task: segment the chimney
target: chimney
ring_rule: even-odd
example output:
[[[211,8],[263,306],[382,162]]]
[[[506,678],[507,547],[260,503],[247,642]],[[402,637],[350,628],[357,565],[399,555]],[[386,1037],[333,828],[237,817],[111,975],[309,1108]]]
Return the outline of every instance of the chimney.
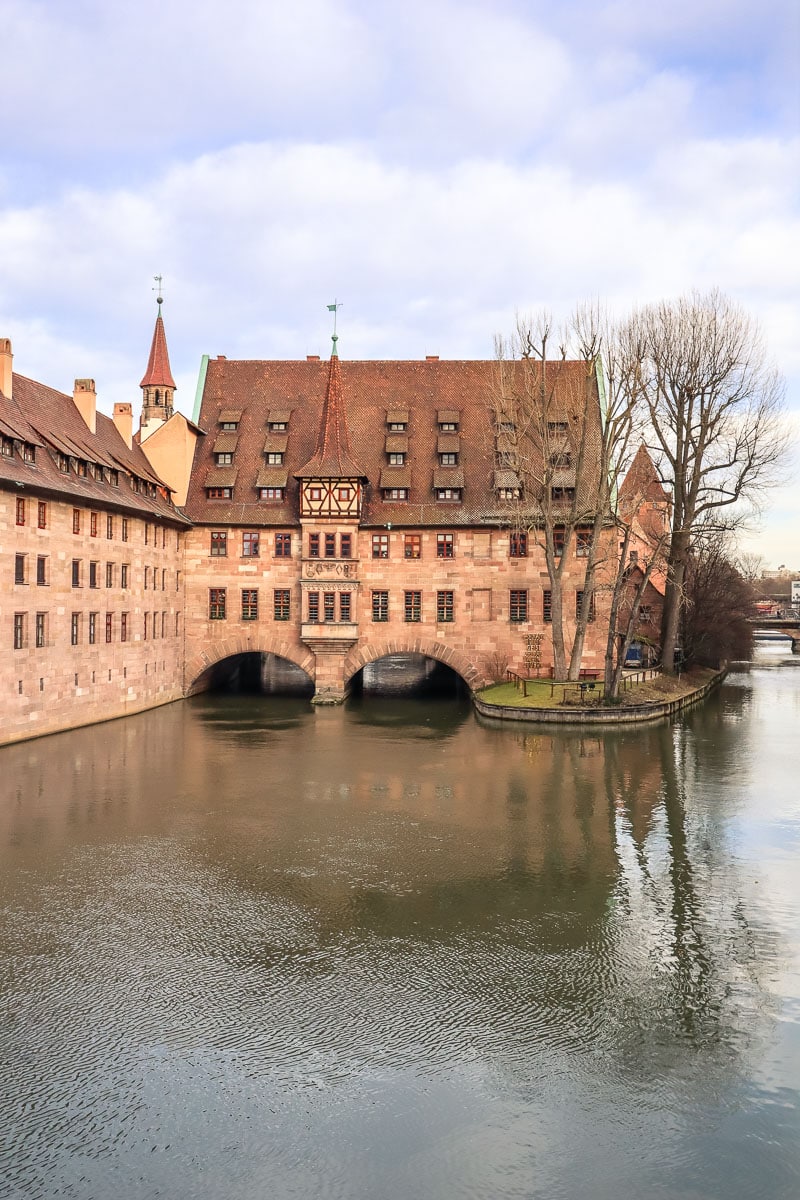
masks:
[[[96,434],[96,392],[95,381],[91,379],[74,379],[73,400],[89,430],[92,434]]]
[[[12,399],[12,367],[13,357],[11,340],[7,338],[0,338],[0,392],[8,399]]]
[[[132,449],[133,416],[132,404],[125,402],[119,402],[114,404],[113,413],[113,422],[128,449]]]

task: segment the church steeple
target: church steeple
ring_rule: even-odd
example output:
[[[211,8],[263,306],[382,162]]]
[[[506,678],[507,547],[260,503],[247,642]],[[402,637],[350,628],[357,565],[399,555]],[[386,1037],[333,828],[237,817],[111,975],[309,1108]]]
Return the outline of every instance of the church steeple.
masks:
[[[142,392],[142,407],[141,424],[143,437],[157,425],[169,419],[173,413],[173,399],[176,386],[171,372],[165,330],[161,310],[163,299],[160,293],[157,299],[158,309],[147,368],[140,385]]]

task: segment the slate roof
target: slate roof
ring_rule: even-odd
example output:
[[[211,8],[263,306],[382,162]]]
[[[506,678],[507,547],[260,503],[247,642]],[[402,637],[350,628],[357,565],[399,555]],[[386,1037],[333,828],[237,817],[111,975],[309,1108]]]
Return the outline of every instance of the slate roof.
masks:
[[[30,487],[34,492],[73,502],[124,511],[147,518],[162,518],[181,525],[189,524],[168,498],[169,493],[138,445],[128,448],[110,417],[97,411],[95,435],[90,432],[71,396],[15,373],[12,382],[12,400],[0,393],[0,431],[15,439],[14,456],[0,455],[0,487]],[[76,459],[105,466],[118,472],[118,486],[90,475],[78,476],[72,468],[65,474],[56,464],[54,451]],[[156,486],[156,495],[152,497],[133,490],[131,475]],[[18,441],[36,446],[34,463],[24,461]]]
[[[209,436],[198,441],[185,511],[194,522],[210,524],[285,526],[299,524],[299,474],[363,475],[366,479],[361,525],[377,527],[388,524],[451,527],[508,522],[508,508],[497,495],[495,433],[489,399],[496,382],[496,365],[492,360],[335,361],[338,414],[345,414],[347,445],[323,441],[330,363],[318,360],[234,360],[222,357],[209,360],[198,420]],[[280,503],[258,501],[256,487],[263,485],[269,414],[291,410],[281,470],[286,472],[286,500]],[[221,479],[224,467],[215,467],[212,450],[223,419],[237,414],[236,479],[231,500],[208,500],[204,489]],[[577,412],[583,401],[587,367],[581,362],[548,363],[549,378],[567,409]],[[403,467],[389,467],[387,454],[396,437],[403,437],[407,456]],[[435,487],[463,487],[462,503],[436,500]],[[383,500],[382,487],[408,486],[408,502]],[[440,466],[438,453],[450,448],[459,450],[457,467]],[[600,405],[585,436],[597,445]],[[441,421],[456,421],[457,433],[441,433]],[[391,422],[408,424],[402,435],[388,430]]]

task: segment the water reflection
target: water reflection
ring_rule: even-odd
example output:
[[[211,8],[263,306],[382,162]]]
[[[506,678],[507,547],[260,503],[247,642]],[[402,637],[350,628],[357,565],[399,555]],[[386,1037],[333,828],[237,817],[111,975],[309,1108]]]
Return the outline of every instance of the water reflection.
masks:
[[[0,986],[5,1019],[0,1026],[0,1195],[49,1196],[493,1197],[790,1196],[797,1191],[797,895],[784,881],[787,830],[797,840],[798,822],[789,751],[798,675],[772,669],[735,677],[715,699],[674,726],[586,735],[483,726],[465,706],[388,701],[313,712],[304,701],[205,696],[152,714],[4,750],[0,778]]]

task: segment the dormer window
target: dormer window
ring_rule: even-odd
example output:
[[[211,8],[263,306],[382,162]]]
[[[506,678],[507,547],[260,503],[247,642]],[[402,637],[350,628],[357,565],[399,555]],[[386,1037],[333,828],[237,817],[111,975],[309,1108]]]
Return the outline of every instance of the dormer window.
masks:
[[[230,432],[238,430],[238,421],[222,421],[221,424],[221,430]]]
[[[232,487],[212,487],[206,487],[206,494],[208,499],[232,499]]]
[[[501,434],[513,434],[516,429],[515,424],[512,420],[502,419],[497,422],[497,432]]]
[[[233,462],[233,453],[229,452],[220,452],[215,455],[216,466],[222,466],[231,465]]]
[[[406,433],[408,426],[408,410],[404,409],[396,409],[387,411],[386,420],[387,430],[391,433]]]
[[[75,459],[75,468],[76,474],[80,477],[86,477],[87,473],[87,464],[85,460]]]
[[[568,468],[572,466],[572,454],[568,451],[559,451],[549,455],[549,462],[551,466],[559,468]]]
[[[560,435],[568,433],[568,422],[565,420],[560,420],[556,421],[547,421],[547,431],[550,435],[554,434]]]
[[[267,465],[282,465],[284,460],[284,456],[283,452],[277,451],[268,451],[265,456]]]
[[[402,452],[390,452],[388,455],[388,464],[394,466],[404,466],[406,459],[406,455]]]
[[[403,487],[391,488],[383,488],[383,499],[386,501],[408,501],[408,488]]]
[[[437,502],[443,502],[460,503],[462,498],[462,490],[459,488],[437,488],[435,493]]]
[[[7,457],[13,457],[13,440],[3,435],[0,439],[0,454]]]
[[[551,488],[551,499],[553,503],[558,504],[572,503],[575,498],[575,487],[570,487],[557,486]]]
[[[498,499],[505,501],[509,501],[518,500],[521,496],[521,489],[517,487],[502,487],[498,489]]]
[[[402,433],[406,432],[407,428],[407,423],[398,421],[388,422],[388,428],[389,432]]]
[[[273,433],[286,432],[288,429],[288,422],[283,420],[279,421],[270,421],[268,424],[269,431]]]
[[[458,463],[458,453],[454,452],[443,452],[439,454],[439,462],[441,466],[456,466]]]
[[[443,433],[453,433],[458,432],[458,422],[448,420],[439,422],[439,431]]]

